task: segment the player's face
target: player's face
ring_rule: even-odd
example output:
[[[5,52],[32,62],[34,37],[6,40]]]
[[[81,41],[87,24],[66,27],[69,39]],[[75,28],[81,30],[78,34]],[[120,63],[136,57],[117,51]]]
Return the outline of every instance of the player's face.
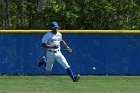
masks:
[[[58,29],[58,27],[54,28],[53,29],[53,33],[57,33]]]
[[[58,31],[58,27],[52,29],[55,31]]]

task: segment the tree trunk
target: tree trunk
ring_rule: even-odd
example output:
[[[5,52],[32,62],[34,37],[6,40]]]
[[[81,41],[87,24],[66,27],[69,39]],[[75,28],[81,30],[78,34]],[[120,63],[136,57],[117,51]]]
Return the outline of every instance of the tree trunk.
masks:
[[[9,0],[6,0],[6,29],[9,29],[10,25],[10,10],[9,6],[10,2]]]
[[[2,22],[2,26],[3,24],[2,29],[5,30],[5,14],[4,3],[5,3],[4,0],[2,0],[2,20],[3,18]]]

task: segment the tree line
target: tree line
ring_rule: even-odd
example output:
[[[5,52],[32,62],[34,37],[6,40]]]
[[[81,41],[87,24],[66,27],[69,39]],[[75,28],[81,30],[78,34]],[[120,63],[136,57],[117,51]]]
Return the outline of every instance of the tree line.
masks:
[[[50,23],[53,21],[57,21],[60,25],[60,29],[71,30],[115,30],[120,29],[118,30],[124,29],[131,30],[140,29],[140,0],[0,0],[0,29],[50,29]]]

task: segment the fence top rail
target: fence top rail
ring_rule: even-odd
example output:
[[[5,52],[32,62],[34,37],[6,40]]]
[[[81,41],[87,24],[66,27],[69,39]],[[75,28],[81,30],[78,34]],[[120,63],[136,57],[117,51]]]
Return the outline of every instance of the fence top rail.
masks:
[[[59,30],[59,32],[64,33],[74,33],[72,34],[77,33],[97,33],[101,34],[99,33],[103,34],[101,33],[106,34],[114,34],[112,33],[118,34],[116,33],[120,34],[118,33],[129,34],[140,34],[140,30]],[[51,30],[0,30],[0,33],[45,33]]]

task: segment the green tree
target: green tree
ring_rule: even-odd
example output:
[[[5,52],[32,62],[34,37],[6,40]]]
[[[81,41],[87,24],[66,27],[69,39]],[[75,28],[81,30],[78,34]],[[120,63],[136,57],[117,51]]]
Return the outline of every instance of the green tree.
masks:
[[[7,29],[50,29],[50,22],[54,21],[58,21],[60,25],[61,29],[73,29],[92,30],[97,29],[101,30],[120,29],[132,29],[130,30],[136,29],[140,29],[140,6],[138,2],[138,0],[3,0],[1,1],[0,2],[0,10],[1,14],[0,19],[0,29],[5,29],[4,26]],[[7,1],[11,1],[9,2],[7,4]],[[3,1],[4,3],[1,2]]]

